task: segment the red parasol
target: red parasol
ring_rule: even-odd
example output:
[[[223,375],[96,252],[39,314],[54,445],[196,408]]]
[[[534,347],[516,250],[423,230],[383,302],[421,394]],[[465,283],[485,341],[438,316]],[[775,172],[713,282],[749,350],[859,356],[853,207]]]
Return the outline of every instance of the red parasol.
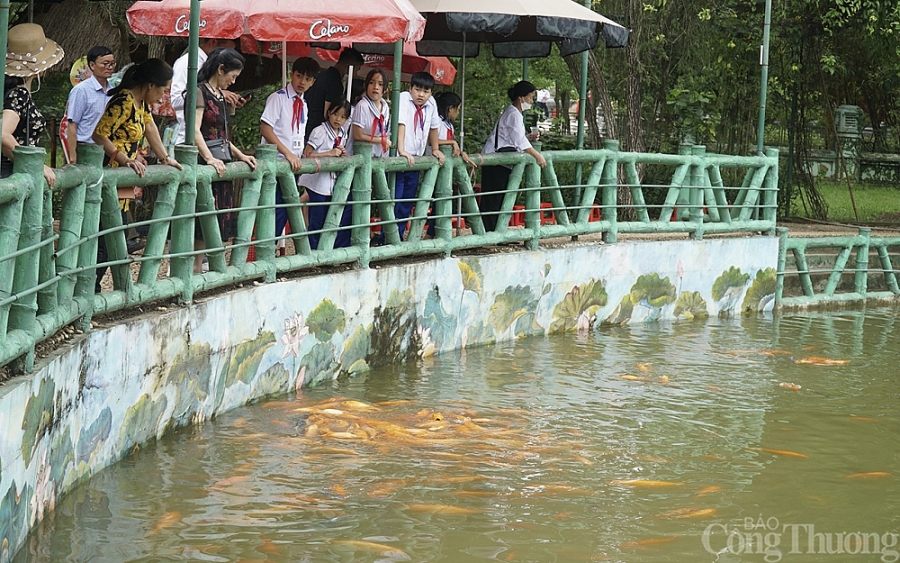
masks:
[[[200,37],[221,38],[236,38],[248,32],[259,41],[346,41],[372,43],[391,43],[398,40],[417,41],[424,31],[425,20],[407,0],[371,0],[360,3],[340,3],[324,0],[205,0],[200,5]],[[138,34],[157,36],[188,36],[190,0],[140,0],[125,12],[131,29]]]
[[[405,43],[402,61],[402,74],[407,75],[423,71],[428,72],[434,77],[437,84],[442,85],[451,85],[456,77],[456,69],[446,57],[424,57],[417,54],[414,43]],[[310,56],[326,63],[338,61],[340,50],[317,48],[313,49],[307,43],[287,42],[287,57],[292,58]],[[275,56],[281,54],[282,42],[258,42],[249,35],[243,35],[240,42],[241,51],[246,54],[261,54],[265,56]],[[363,54],[365,62],[363,66],[370,68],[379,68],[389,72],[393,71],[393,55]],[[350,46],[346,44],[341,47]]]

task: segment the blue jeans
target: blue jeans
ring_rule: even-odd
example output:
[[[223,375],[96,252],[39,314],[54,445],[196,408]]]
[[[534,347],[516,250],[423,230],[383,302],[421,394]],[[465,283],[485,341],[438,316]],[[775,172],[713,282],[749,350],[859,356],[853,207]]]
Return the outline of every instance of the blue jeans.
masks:
[[[282,233],[288,221],[288,217],[286,208],[276,208],[275,213],[276,226],[275,224],[275,236],[280,236]],[[278,181],[276,189],[275,201],[276,205],[284,204],[284,200],[282,194],[282,183]]]
[[[309,224],[308,229],[311,231],[316,231],[322,229],[330,206],[320,205],[311,205],[308,209]],[[348,247],[351,241],[351,229],[347,228],[337,232],[334,244],[334,248]],[[323,203],[328,203],[332,201],[332,196],[327,196],[316,193],[311,190],[306,190],[309,195],[310,203],[314,204]],[[344,207],[340,222],[340,226],[345,227],[351,225],[351,212],[352,206],[349,201]],[[311,248],[317,250],[320,237],[319,232],[308,236]]]
[[[395,218],[399,221],[410,217],[412,209],[415,205],[415,201],[412,201],[417,195],[419,179],[419,171],[396,172],[395,189],[395,200],[408,199],[411,201],[397,201],[395,204]],[[400,238],[402,241],[406,228],[406,221],[402,221],[397,224]]]

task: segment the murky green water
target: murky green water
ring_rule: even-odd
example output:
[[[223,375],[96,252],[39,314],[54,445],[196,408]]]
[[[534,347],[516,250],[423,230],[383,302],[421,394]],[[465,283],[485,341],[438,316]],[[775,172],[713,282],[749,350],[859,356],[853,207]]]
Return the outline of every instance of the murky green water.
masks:
[[[900,418],[898,414],[900,343],[893,309],[867,312],[632,327],[525,341],[422,360],[418,366],[397,366],[290,398],[240,409],[146,447],[64,498],[14,561],[116,562],[135,561],[288,562],[675,561],[897,561],[900,557]],[[334,397],[363,404],[326,402]]]

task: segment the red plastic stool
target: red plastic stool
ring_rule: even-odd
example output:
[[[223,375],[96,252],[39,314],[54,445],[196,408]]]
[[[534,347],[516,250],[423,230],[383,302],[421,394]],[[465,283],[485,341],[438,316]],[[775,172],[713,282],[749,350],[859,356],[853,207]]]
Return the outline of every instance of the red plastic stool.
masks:
[[[591,222],[602,221],[602,213],[601,209],[599,205],[595,203],[591,208],[588,221]]]
[[[520,227],[524,227],[525,223],[525,216],[524,214],[525,206],[521,205],[513,205],[513,212],[510,219],[509,226],[512,227],[516,226]]]
[[[543,202],[540,204],[541,214],[541,225],[552,224],[556,224],[555,214],[553,210],[552,211],[553,205],[549,202]]]

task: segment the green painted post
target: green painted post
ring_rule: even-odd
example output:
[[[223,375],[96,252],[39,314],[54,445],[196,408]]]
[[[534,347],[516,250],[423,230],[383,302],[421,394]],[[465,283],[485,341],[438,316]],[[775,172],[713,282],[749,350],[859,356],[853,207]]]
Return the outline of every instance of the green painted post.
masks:
[[[42,284],[56,277],[56,268],[54,259],[55,247],[54,243],[46,244],[40,249],[39,274],[38,283]],[[47,189],[43,190],[42,229],[41,241],[48,241],[54,237],[52,192],[47,185]],[[58,306],[57,293],[58,288],[57,284],[49,285],[38,291],[38,315],[56,311]]]
[[[185,128],[185,145],[194,145],[196,112],[187,108],[196,108],[196,102],[198,63],[200,14],[200,0],[190,0],[189,33],[187,79],[184,108]]]
[[[106,247],[109,262],[125,259],[128,257],[125,233],[121,228],[123,224],[120,206],[118,201],[117,184],[113,178],[106,176],[103,182],[101,190],[101,205],[100,210],[102,231],[111,231],[103,235]],[[115,289],[127,292],[131,290],[132,280],[130,266],[126,264],[119,264],[110,267]]]
[[[688,194],[689,206],[688,215],[690,219],[695,225],[695,229],[690,235],[690,240],[702,240],[703,236],[703,188],[705,184],[704,176],[705,170],[703,165],[694,163],[691,167],[690,176],[691,189]],[[691,155],[701,162],[702,162],[707,147],[700,145],[691,147]]]
[[[370,248],[370,227],[372,191],[372,144],[362,143],[354,146],[354,154],[359,156],[362,160],[362,164],[355,169],[351,187],[351,192],[354,202],[351,213],[354,227],[351,234],[351,244],[360,248],[360,254],[358,262],[359,267],[364,269],[369,267],[371,253]]]
[[[779,150],[771,147],[764,150],[766,156],[774,161],[768,170],[763,183],[763,194],[762,198],[763,206],[763,220],[770,222],[773,226],[769,234],[774,234],[774,226],[777,220],[777,206],[778,186],[779,164]]]
[[[576,146],[577,150],[583,150],[584,146],[585,129],[584,125],[585,109],[587,98],[588,68],[589,64],[589,55],[588,51],[581,52],[581,76],[579,94],[579,120],[578,124]],[[579,161],[576,165],[576,184],[575,201],[581,201],[583,165]],[[567,118],[567,114],[561,108],[557,111]],[[589,6],[590,0],[585,4]]]
[[[256,212],[255,230],[256,237],[259,242],[255,245],[256,249],[256,263],[264,265],[266,270],[265,281],[270,282],[275,281],[277,270],[275,263],[276,254],[275,231],[275,193],[277,189],[277,175],[275,171],[277,164],[277,159],[272,167],[273,174],[264,174],[260,190],[259,205],[263,207]]]
[[[401,91],[402,58],[403,50],[403,40],[399,40],[394,43],[394,54],[393,85],[391,95],[390,121],[391,129],[391,144],[390,155],[393,156],[397,155],[399,108],[399,103]],[[390,186],[393,188],[393,181]]]
[[[445,163],[439,171],[434,193],[434,213],[437,218],[435,222],[435,235],[437,239],[450,241],[452,237],[452,220],[451,215],[453,211],[452,192],[452,182],[456,160],[452,156],[452,147],[448,145],[441,145],[441,150],[445,158]],[[449,258],[451,248],[449,245],[446,252]]]
[[[777,227],[776,230],[779,241],[778,250],[776,281],[775,302],[774,306],[776,310],[781,308],[783,297],[785,271],[786,267],[787,246],[789,234],[789,229],[782,227]]]
[[[44,150],[39,148],[18,146],[13,151],[14,174],[27,175],[32,183],[31,192],[24,202],[18,248],[20,250],[36,245],[41,241],[43,197],[45,182],[43,175]],[[8,331],[19,329],[29,336],[33,334],[37,309],[37,294],[33,293],[20,297],[10,306]],[[22,293],[36,287],[39,277],[39,253],[27,253],[16,257],[12,293]],[[30,374],[34,365],[34,348],[33,341],[23,361],[23,371]]]
[[[871,228],[861,227],[859,230],[859,235],[864,241],[857,246],[856,259],[856,267],[854,277],[854,281],[855,291],[864,297],[867,292],[867,281],[869,262],[869,258],[871,234]]]
[[[172,220],[170,248],[171,254],[185,254],[187,255],[170,258],[170,276],[181,280],[183,285],[181,299],[185,304],[193,301],[193,266],[194,258],[189,253],[193,252],[194,246],[194,220],[191,216],[183,219]],[[198,150],[196,146],[186,144],[175,146],[175,158],[184,168],[183,180],[179,187],[175,202],[175,215],[190,215],[194,213],[197,194],[197,166]]]
[[[761,77],[760,82],[760,104],[757,135],[757,154],[763,156],[765,120],[767,97],[768,66],[769,64],[769,41],[771,25],[772,0],[766,0],[765,8],[763,38],[763,42],[760,53]]]
[[[539,189],[541,185],[541,168],[533,159],[529,158],[529,162],[525,168],[525,205],[526,209],[525,218],[525,225],[527,229],[531,229],[532,233],[531,238],[525,241],[526,248],[530,250],[538,250],[541,233],[541,225],[542,215],[540,207],[541,201],[541,197]]]
[[[92,170],[85,168],[81,175],[82,181],[79,185],[63,191],[60,221],[60,230],[58,244],[58,249],[66,248],[76,243],[81,236],[85,213],[85,199],[87,178],[93,175]],[[79,254],[84,247],[77,250],[64,253],[56,257],[56,268],[61,277],[57,285],[57,299],[60,306],[66,307],[73,297],[76,283],[76,275],[66,276],[66,272],[76,267]],[[77,149],[80,156],[81,151]]]
[[[199,218],[200,227],[203,235],[203,243],[209,266],[210,272],[224,272],[227,266],[225,261],[223,241],[217,215],[207,214]],[[196,213],[216,211],[215,199],[212,190],[212,183],[216,177],[216,173],[212,171],[212,177],[205,175],[201,176],[198,174],[197,186]],[[204,169],[208,172],[212,167]]]
[[[0,0],[0,60],[6,60],[8,31],[9,27],[9,18],[10,0]],[[0,99],[5,99],[5,84],[0,84]],[[0,112],[0,126],[2,126],[2,112]]]
[[[79,249],[77,257],[77,265],[79,269],[88,267],[96,264],[98,240],[97,235],[99,230],[102,181],[103,157],[103,149],[97,145],[79,143],[77,147],[77,158],[78,166],[92,169],[96,174],[97,180],[86,185],[84,200],[84,218],[81,225],[80,238],[84,241]],[[75,298],[86,304],[86,309],[79,323],[79,328],[85,332],[89,330],[94,307],[94,301],[96,270],[92,269],[82,269],[77,275],[75,290]]]
[[[604,232],[602,238],[605,243],[617,243],[618,226],[617,221],[617,180],[619,141],[614,139],[608,139],[603,142],[604,149],[610,153],[605,164],[601,177],[601,195],[602,219],[609,224],[608,230]]]

